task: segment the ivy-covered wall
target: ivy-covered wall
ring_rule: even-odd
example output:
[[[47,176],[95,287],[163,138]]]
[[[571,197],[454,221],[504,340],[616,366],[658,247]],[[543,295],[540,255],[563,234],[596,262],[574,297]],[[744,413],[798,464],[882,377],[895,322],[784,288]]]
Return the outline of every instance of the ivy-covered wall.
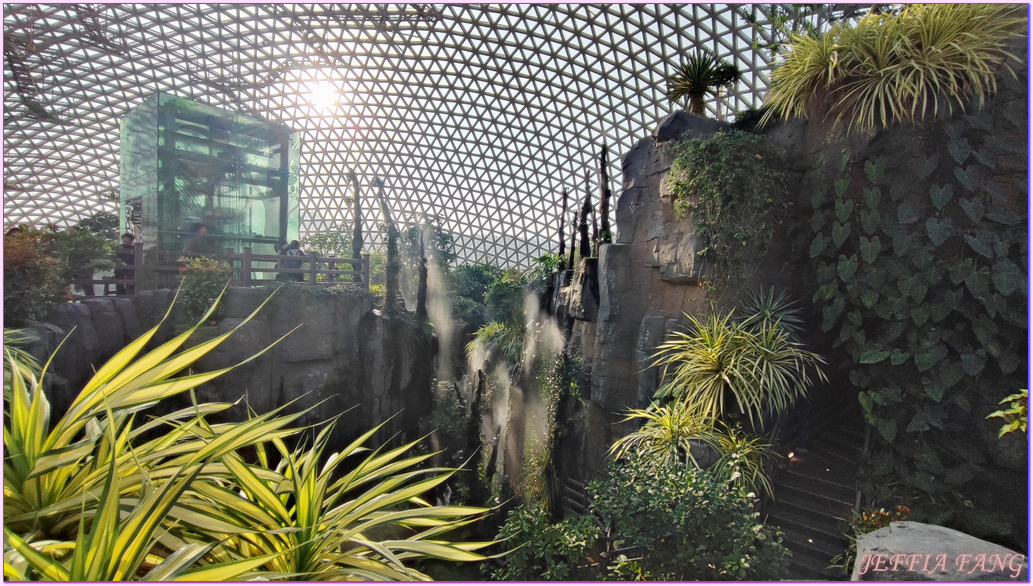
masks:
[[[1017,79],[1001,74],[1000,91],[981,108],[945,115],[922,126],[894,126],[864,140],[830,142],[838,146],[815,152],[801,193],[813,205],[809,250],[815,278],[813,301],[821,311],[821,329],[829,333],[874,433],[862,474],[864,492],[878,504],[911,504],[916,519],[949,525],[973,534],[1025,547],[1028,515],[1027,437],[1016,434],[997,439],[1000,420],[985,420],[1000,400],[1028,386],[1028,145],[1027,70],[1020,64]]]

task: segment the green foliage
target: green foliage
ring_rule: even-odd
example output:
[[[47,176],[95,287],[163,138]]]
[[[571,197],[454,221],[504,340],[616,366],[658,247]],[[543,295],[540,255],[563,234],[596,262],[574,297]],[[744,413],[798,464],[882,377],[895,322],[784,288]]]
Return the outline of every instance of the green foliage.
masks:
[[[233,406],[225,403],[196,404],[136,426],[137,413],[226,373],[232,368],[194,374],[188,369],[258,314],[260,306],[234,330],[187,349],[179,350],[216,309],[214,303],[194,327],[141,356],[162,324],[158,323],[97,370],[61,419],[51,425],[49,404],[36,377],[10,352],[5,352],[9,385],[5,390],[4,487],[5,578],[21,580],[205,580],[302,578],[347,579],[427,579],[407,564],[425,557],[464,562],[485,559],[473,551],[490,544],[447,542],[446,533],[476,520],[486,510],[467,507],[433,507],[419,497],[447,479],[453,469],[420,467],[429,456],[407,456],[415,442],[397,448],[370,450],[362,446],[378,429],[369,430],[337,454],[323,454],[330,427],[325,427],[308,448],[287,449],[285,440],[299,431],[286,427],[304,413],[282,416],[276,411],[235,423],[210,423],[208,418]]]
[[[87,230],[72,229],[53,232],[53,252],[62,267],[62,278],[66,280],[79,279],[91,279],[95,271],[114,268],[114,262],[111,256],[114,250],[113,246],[114,242],[102,235]]]
[[[489,286],[496,280],[502,277],[503,271],[496,266],[488,264],[465,264],[456,267],[448,274],[447,280],[453,307],[453,319],[463,324],[471,331],[475,330],[488,323],[487,310],[485,299]]]
[[[556,581],[581,579],[578,567],[587,564],[587,556],[600,534],[600,530],[592,516],[569,517],[556,523],[550,523],[547,511],[539,507],[520,506],[511,511],[495,539],[513,549],[502,557],[502,566],[494,570],[491,576],[492,580],[511,581],[544,580]]]
[[[54,231],[24,227],[4,236],[4,312],[6,325],[17,325],[27,320],[40,318],[45,314],[51,303],[64,299],[69,294],[67,281],[62,278],[62,268],[54,249]]]
[[[370,285],[369,291],[373,298],[374,309],[383,309],[386,292],[386,286],[383,284],[378,284],[376,285]]]
[[[474,340],[467,344],[466,349],[467,355],[472,357],[479,353],[504,360],[509,366],[514,367],[520,364],[525,333],[523,328],[508,325],[497,322],[490,322],[477,330]]]
[[[534,259],[533,265],[525,274],[526,287],[531,291],[538,293],[544,293],[549,285],[549,280],[563,261],[557,253],[546,254]]]
[[[944,524],[987,538],[1026,532],[995,504],[1008,484],[991,480],[996,475],[986,452],[973,439],[973,431],[985,426],[985,414],[1006,394],[998,390],[1024,388],[1028,369],[1028,264],[1027,195],[1013,183],[1026,175],[1010,170],[1025,167],[1025,117],[1014,119],[1010,100],[975,114],[937,122],[916,136],[912,128],[892,128],[876,136],[864,159],[854,159],[848,151],[826,159],[814,179],[811,257],[816,277],[813,300],[822,318],[822,327],[847,357],[843,365],[874,434],[869,456],[864,460],[864,490],[876,503],[905,502],[923,520]],[[849,208],[849,216],[836,213]]]
[[[835,117],[835,124],[845,121],[852,128],[863,130],[889,126],[898,122],[917,123],[945,108],[964,108],[969,101],[975,101],[978,109],[987,95],[997,92],[996,72],[1012,57],[1005,49],[1007,41],[1026,30],[1026,17],[1012,6],[971,4],[933,5],[909,5],[898,13],[870,13],[855,24],[839,23],[822,35],[794,35],[780,65],[772,73],[772,84],[768,100],[771,116],[782,116],[816,114]]]
[[[769,495],[773,495],[772,486],[765,470],[766,462],[778,456],[767,443],[745,434],[738,428],[715,423],[712,419],[702,415],[685,402],[676,401],[662,406],[653,405],[647,410],[636,409],[629,411],[625,421],[643,420],[641,427],[616,441],[608,452],[616,460],[630,457],[648,460],[659,466],[674,466],[686,463],[699,466],[692,448],[707,447],[720,455],[709,470],[736,489],[749,493],[758,494],[762,491]]]
[[[685,102],[683,106],[693,114],[705,117],[705,100],[706,95],[717,96],[722,88],[730,88],[741,78],[741,73],[735,65],[727,61],[720,61],[714,56],[706,52],[698,52],[685,61],[668,77],[666,96],[671,103]]]
[[[637,430],[617,440],[609,450],[609,454],[617,461],[629,455],[649,459],[661,465],[674,465],[687,461],[697,463],[692,451],[693,445],[697,443],[717,449],[718,445],[718,438],[714,430],[713,422],[682,402],[676,402],[661,406],[653,405],[648,409],[634,409],[629,411],[624,421],[643,420],[643,425]]]
[[[684,403],[702,418],[714,420],[729,414],[743,414],[756,424],[767,415],[780,413],[809,391],[812,373],[819,380],[826,380],[820,366],[825,361],[818,355],[804,349],[778,322],[764,326],[763,318],[749,316],[739,321],[730,313],[723,316],[713,315],[703,320],[687,315],[693,327],[689,332],[673,331],[657,349],[654,365],[663,366],[664,381],[656,393],[657,398],[671,397]]]
[[[592,498],[592,509],[626,546],[637,546],[643,552],[639,567],[656,580],[772,580],[781,578],[788,567],[788,552],[782,544],[780,532],[760,523],[754,499],[739,490],[730,490],[726,482],[708,471],[685,465],[659,465],[647,459],[631,458],[612,464],[607,480],[590,482],[589,491]]]
[[[1020,431],[1025,435],[1028,431],[1028,389],[1022,389],[1020,392],[1009,396],[1001,400],[1000,405],[1009,404],[1009,408],[996,411],[987,416],[987,419],[994,418],[1000,418],[1006,421],[999,431],[998,437],[1002,437],[1009,433]]]
[[[208,308],[213,305],[229,282],[233,270],[227,263],[206,257],[194,257],[187,262],[183,276],[182,291],[189,321],[193,321],[207,312]]]
[[[517,270],[511,269],[503,272],[502,276],[491,283],[485,295],[485,301],[488,319],[495,322],[500,322],[511,326],[524,327],[524,316],[525,282],[523,273]]]
[[[350,222],[344,222],[339,225],[338,229],[310,234],[304,240],[303,249],[310,253],[314,253],[320,256],[335,256],[345,258],[350,258],[352,253],[352,240],[353,232]]]
[[[91,232],[109,241],[118,241],[120,237],[121,220],[118,214],[107,212],[98,212],[78,222],[76,226],[77,230]]]
[[[858,537],[888,526],[891,522],[904,521],[908,519],[910,511],[907,507],[898,505],[894,511],[888,511],[884,508],[877,509],[865,508],[861,513],[855,509],[851,511],[850,529],[846,535],[849,540],[849,545],[842,554],[832,559],[829,568],[842,568],[845,575],[851,576],[856,558]]]
[[[698,254],[711,264],[717,277],[731,274],[749,259],[755,258],[760,248],[768,245],[773,224],[771,213],[786,206],[786,191],[781,170],[786,166],[781,154],[763,137],[739,131],[719,133],[707,138],[685,141],[678,146],[678,156],[672,164],[669,178],[676,213],[684,217],[691,215],[695,234],[701,246]]]

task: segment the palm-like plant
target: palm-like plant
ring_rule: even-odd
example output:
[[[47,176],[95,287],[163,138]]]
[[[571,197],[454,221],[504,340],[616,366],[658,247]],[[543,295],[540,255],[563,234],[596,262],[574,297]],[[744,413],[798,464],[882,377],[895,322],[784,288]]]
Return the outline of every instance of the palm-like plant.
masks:
[[[662,366],[665,381],[657,391],[657,398],[673,397],[704,417],[714,420],[731,413],[744,414],[755,424],[766,415],[779,413],[805,394],[811,383],[812,369],[819,380],[825,380],[825,376],[818,366],[825,361],[815,353],[807,351],[780,327],[762,327],[755,333],[730,313],[723,316],[713,315],[703,320],[687,316],[693,326],[689,332],[672,331],[654,356],[654,366]]]
[[[261,566],[268,576],[286,576],[301,580],[425,580],[430,578],[409,566],[411,561],[428,557],[454,561],[477,561],[486,559],[474,551],[491,543],[452,543],[441,540],[444,533],[478,520],[487,509],[462,506],[431,506],[418,497],[447,480],[455,469],[417,468],[433,455],[404,456],[418,441],[389,450],[370,451],[362,446],[381,426],[370,430],[322,463],[331,425],[325,427],[310,447],[290,451],[280,439],[271,442],[281,461],[271,469],[265,446],[259,446],[259,465],[251,465],[235,454],[223,459],[229,475],[195,485],[181,506],[233,530],[227,533],[207,532],[221,543],[211,553],[212,559],[225,563],[257,557],[267,560]],[[345,471],[345,462],[354,462],[354,466]],[[354,459],[365,452],[366,456],[356,463]]]
[[[699,412],[690,408],[683,402],[676,402],[661,406],[654,404],[647,409],[636,409],[629,411],[624,421],[643,420],[643,425],[637,430],[617,440],[609,450],[609,455],[618,460],[628,454],[639,454],[665,465],[671,464],[687,460],[697,463],[691,451],[694,444],[699,443],[715,448],[719,447],[718,436],[713,431],[713,421],[700,416]]]
[[[712,468],[733,485],[747,492],[757,493],[762,491],[768,495],[773,497],[773,488],[764,466],[769,459],[781,457],[771,449],[771,444],[765,443],[762,439],[745,434],[738,427],[726,426],[724,430],[716,434],[718,439],[718,450],[722,454]]]
[[[834,116],[835,125],[846,119],[853,128],[865,130],[898,122],[919,122],[929,114],[935,115],[942,107],[964,106],[970,99],[981,105],[986,96],[996,91],[996,74],[1002,67],[1011,72],[1007,59],[1014,58],[1005,48],[1007,41],[1026,30],[1026,17],[1012,6],[981,4],[910,5],[897,14],[869,14],[854,25],[838,24],[822,35],[794,35],[782,63],[773,72],[765,122],[774,116],[805,115],[820,111]]]
[[[726,61],[720,61],[714,56],[708,53],[697,53],[679,66],[673,74],[669,76],[666,96],[672,104],[684,101],[684,107],[693,114],[705,117],[705,99],[707,95],[718,97],[721,88],[730,87],[740,79],[742,73],[735,65]]]

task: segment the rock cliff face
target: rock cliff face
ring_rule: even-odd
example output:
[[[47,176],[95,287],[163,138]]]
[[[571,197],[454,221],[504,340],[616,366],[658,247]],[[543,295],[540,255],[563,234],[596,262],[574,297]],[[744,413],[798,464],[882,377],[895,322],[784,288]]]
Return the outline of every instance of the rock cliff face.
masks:
[[[712,303],[720,305],[734,301],[736,295],[767,285],[793,289],[794,274],[803,268],[793,265],[789,236],[779,231],[763,257],[743,268],[735,290],[723,291],[709,286],[691,221],[676,216],[666,177],[676,156],[675,145],[680,140],[703,138],[729,128],[728,124],[678,112],[663,119],[651,137],[644,138],[622,158],[623,186],[616,206],[617,238],[613,244],[600,246],[597,264],[598,296],[593,299],[586,295],[592,275],[576,270],[571,287],[558,289],[554,300],[559,321],[573,320],[568,348],[586,357],[591,365],[591,395],[594,420],[600,422],[581,432],[583,445],[595,456],[586,465],[586,476],[600,475],[606,462],[601,456],[617,437],[631,430],[618,421],[626,409],[648,406],[659,383],[658,368],[651,368],[653,351],[671,329],[688,324],[683,315],[708,312]],[[786,146],[798,143],[799,129],[780,127],[773,140]],[[787,169],[787,183],[798,183],[801,169]]]
[[[248,323],[196,365],[195,369],[214,370],[242,363],[280,338],[287,337],[267,352],[198,389],[199,400],[233,402],[244,399],[230,414],[238,418],[246,415],[246,405],[260,413],[291,403],[291,411],[314,407],[300,423],[311,424],[329,420],[341,414],[334,435],[338,442],[393,417],[382,435],[400,432],[415,435],[421,418],[429,412],[435,340],[416,326],[375,313],[368,292],[348,289],[331,292],[315,288],[293,287],[280,292]],[[49,393],[55,413],[62,412],[99,364],[161,320],[173,299],[172,290],[143,291],[131,299],[89,299],[81,304],[58,304],[44,323],[33,325],[42,340],[32,351],[37,357],[46,358],[67,335],[51,369],[58,376]],[[227,332],[237,326],[269,296],[270,290],[235,287],[226,291],[217,321],[198,330],[192,344]],[[156,343],[164,342],[186,324],[184,313],[175,308],[158,335]],[[184,395],[167,406],[187,406]]]

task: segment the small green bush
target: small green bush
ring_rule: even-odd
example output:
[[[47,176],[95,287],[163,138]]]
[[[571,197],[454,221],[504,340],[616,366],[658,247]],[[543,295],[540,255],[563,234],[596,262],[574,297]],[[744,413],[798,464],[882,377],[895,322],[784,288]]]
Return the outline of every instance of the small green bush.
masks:
[[[788,551],[782,544],[780,531],[760,523],[754,500],[741,490],[731,489],[725,481],[708,471],[682,464],[658,465],[648,459],[632,457],[611,465],[609,479],[591,482],[588,488],[593,502],[592,509],[623,541],[619,546],[637,546],[643,554],[638,566],[655,580],[774,580],[782,577],[788,567]]]
[[[503,556],[503,566],[493,571],[491,576],[493,580],[511,581],[516,580],[567,580],[580,578],[578,567],[586,565],[587,556],[601,532],[592,516],[570,517],[556,523],[550,523],[548,514],[543,508],[523,506],[511,511],[495,539],[518,548]]]
[[[56,254],[54,242],[54,230],[24,227],[4,236],[4,312],[6,325],[18,325],[27,320],[43,317],[51,303],[65,299],[69,294],[68,285],[62,275],[62,265]]]
[[[205,257],[198,257],[190,260],[185,267],[182,293],[190,321],[196,321],[213,305],[230,279],[233,269],[226,263]],[[215,318],[217,314],[210,316]]]
[[[677,146],[678,156],[672,164],[669,178],[676,214],[684,218],[691,216],[697,237],[702,246],[698,253],[713,264],[718,273],[728,273],[756,254],[759,246],[768,245],[773,224],[768,213],[779,206],[784,206],[787,192],[780,169],[784,169],[786,164],[781,154],[762,137],[739,131],[730,131],[706,138],[686,141]]]

